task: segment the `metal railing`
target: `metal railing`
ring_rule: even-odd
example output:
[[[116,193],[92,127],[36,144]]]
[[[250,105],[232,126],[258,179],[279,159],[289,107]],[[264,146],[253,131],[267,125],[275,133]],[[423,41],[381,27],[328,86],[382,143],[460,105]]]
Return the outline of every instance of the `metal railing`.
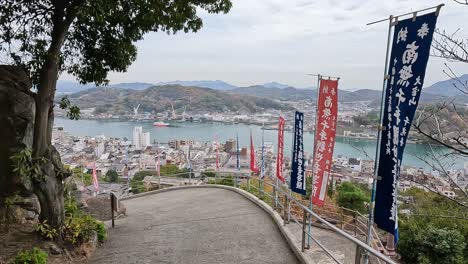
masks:
[[[259,179],[258,177],[249,177],[242,179],[235,177],[216,177],[214,178],[208,178],[207,184],[213,179],[212,183],[217,184],[223,184],[219,181],[224,179],[230,181],[224,182],[234,187],[243,189],[256,196],[268,204],[282,216],[284,226],[292,222],[301,227],[301,249],[304,253],[306,249],[310,249],[309,238],[319,246],[330,259],[337,263],[342,263],[337,256],[307,230],[308,221],[312,221],[313,218],[324,227],[353,243],[356,247],[354,258],[354,264],[361,263],[364,254],[369,254],[371,263],[382,263],[398,264],[394,260],[383,254],[378,250],[384,248],[375,229],[372,229],[374,239],[372,245],[378,249],[369,246],[358,238],[360,235],[366,237],[367,231],[367,218],[358,212],[345,208],[330,206],[323,208],[316,207],[313,211],[309,209],[308,201],[296,199],[289,189],[284,186],[278,186],[266,180]],[[114,211],[118,204],[118,199],[112,192],[111,195],[112,227],[114,227]],[[341,226],[339,228],[326,219],[330,215],[337,216],[333,219]],[[256,180],[259,184],[253,184]],[[267,189],[272,189],[269,193]],[[353,216],[347,215],[352,214]],[[302,219],[300,220],[302,214]]]
[[[329,210],[314,207],[314,211],[310,210],[309,204],[305,204],[303,200],[296,199],[288,189],[265,180],[260,179],[256,177],[249,177],[245,186],[240,183],[234,184],[240,187],[255,195],[279,212],[283,219],[283,226],[293,222],[301,227],[301,248],[302,252],[310,248],[308,241],[308,237],[319,246],[330,259],[337,263],[342,263],[337,256],[307,230],[308,219],[314,219],[324,227],[353,243],[356,247],[354,259],[355,264],[360,263],[363,259],[364,254],[370,254],[371,263],[387,263],[396,264],[396,262],[389,257],[381,253],[379,250],[384,250],[383,244],[379,238],[375,229],[372,230],[374,239],[372,242],[375,248],[369,246],[358,238],[360,236],[366,237],[367,231],[367,218],[363,215],[356,211],[339,207],[328,208]],[[339,221],[336,221],[340,228],[339,228],[322,216],[327,214],[337,216]],[[253,183],[257,180],[258,184]],[[272,192],[267,191],[271,188]]]

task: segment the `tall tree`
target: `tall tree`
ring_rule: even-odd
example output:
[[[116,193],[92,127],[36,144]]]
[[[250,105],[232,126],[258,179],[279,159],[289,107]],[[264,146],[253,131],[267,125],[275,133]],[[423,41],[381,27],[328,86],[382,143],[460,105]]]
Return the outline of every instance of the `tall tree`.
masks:
[[[39,168],[36,172],[42,175],[35,178],[34,191],[40,200],[41,208],[41,219],[46,220],[54,226],[61,226],[64,218],[63,205],[63,190],[62,181],[65,176],[61,163],[56,151],[51,145],[51,137],[54,120],[54,102],[57,79],[61,73],[66,72],[74,76],[82,83],[93,82],[97,85],[108,83],[107,76],[110,71],[124,72],[137,56],[135,42],[142,39],[145,33],[160,31],[170,33],[182,31],[186,33],[199,31],[203,24],[197,12],[205,9],[208,13],[227,13],[232,5],[231,0],[0,0],[0,55],[11,64],[21,66],[30,75],[35,91],[30,93],[36,103],[33,146],[31,158]],[[59,106],[68,110],[68,118],[79,119],[79,109],[64,98]]]

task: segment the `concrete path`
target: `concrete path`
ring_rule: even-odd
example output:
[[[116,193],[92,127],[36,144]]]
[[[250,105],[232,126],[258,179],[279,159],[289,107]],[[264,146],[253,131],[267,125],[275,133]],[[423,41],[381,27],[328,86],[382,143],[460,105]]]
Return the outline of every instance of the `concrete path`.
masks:
[[[116,221],[116,229],[109,229],[109,240],[95,252],[89,263],[195,263],[230,263],[234,264],[255,263],[298,263],[298,261],[272,219],[264,211],[248,200],[236,193],[228,190],[209,188],[176,190],[123,201],[127,209],[128,217]]]
[[[351,264],[355,263],[355,254],[356,246],[344,237],[338,235],[334,232],[326,229],[315,227],[311,227],[311,235],[322,244],[325,248],[329,249],[336,258],[342,263],[347,264]],[[324,250],[312,240],[310,240],[312,248],[305,250],[304,254],[309,263],[326,264],[335,264],[336,262],[326,254]],[[292,221],[285,228],[290,231],[296,244],[301,246],[302,232],[302,226],[299,225]]]

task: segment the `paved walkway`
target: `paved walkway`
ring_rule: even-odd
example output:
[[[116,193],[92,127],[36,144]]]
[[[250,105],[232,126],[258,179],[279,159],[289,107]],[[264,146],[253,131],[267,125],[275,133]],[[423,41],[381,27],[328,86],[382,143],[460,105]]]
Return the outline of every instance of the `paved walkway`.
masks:
[[[228,190],[209,188],[197,188],[171,191],[129,200],[123,202],[127,209],[128,217],[116,221],[116,228],[109,230],[109,240],[96,251],[89,263],[192,263],[196,264],[227,263],[238,264],[257,263],[299,263],[292,251],[271,218],[264,211],[248,200],[236,193]]]

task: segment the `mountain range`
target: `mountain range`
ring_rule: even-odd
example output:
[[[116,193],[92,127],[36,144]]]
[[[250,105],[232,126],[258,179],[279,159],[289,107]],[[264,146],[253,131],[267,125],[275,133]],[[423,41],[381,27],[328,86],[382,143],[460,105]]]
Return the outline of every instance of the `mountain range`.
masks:
[[[88,108],[95,108],[95,113],[109,113],[120,114],[132,111],[133,107],[139,105],[142,112],[150,112],[154,111],[159,112],[166,111],[173,107],[178,113],[185,110],[194,113],[218,112],[227,111],[238,112],[247,114],[261,111],[265,109],[288,110],[292,110],[292,108],[271,99],[235,94],[230,94],[225,92],[207,88],[195,87],[176,85],[161,85],[150,87],[142,90],[126,89],[115,87],[99,87],[93,88],[69,95],[70,101],[83,109]]]
[[[160,82],[155,84],[138,82],[130,83],[121,83],[108,85],[106,88],[115,88],[132,91],[143,91],[152,87],[165,87],[169,86],[182,87],[191,87],[208,88],[216,91],[223,92],[233,95],[244,95],[254,97],[264,98],[282,101],[300,100],[304,98],[309,98],[314,99],[316,96],[316,88],[301,89],[295,88],[285,84],[274,82],[270,82],[259,85],[255,85],[246,87],[237,87],[220,80],[202,80],[200,81],[182,81]],[[459,82],[468,83],[468,73],[455,80],[452,79],[438,82],[424,89],[421,98],[421,102],[433,102],[443,100],[452,100],[462,103],[468,103],[468,96],[458,96],[463,94],[453,86],[453,83]],[[343,102],[370,101],[379,102],[381,98],[381,91],[368,89],[360,89],[353,91],[339,90],[339,100]],[[58,94],[70,94],[87,90],[95,87],[92,85],[84,85],[68,81],[59,81],[57,85]]]
[[[461,87],[461,83],[463,83],[467,88],[468,86],[468,74],[464,74],[456,79],[451,79],[443,81],[438,82],[424,89],[424,93],[428,93],[436,95],[451,96],[449,97],[459,96],[463,94],[458,90],[458,89],[454,87],[454,84],[458,85],[458,87]]]

